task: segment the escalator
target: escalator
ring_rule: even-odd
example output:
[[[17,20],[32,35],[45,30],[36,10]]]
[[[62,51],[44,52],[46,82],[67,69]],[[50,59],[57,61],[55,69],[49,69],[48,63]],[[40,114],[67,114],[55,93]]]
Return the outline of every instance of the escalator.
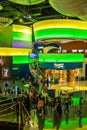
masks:
[[[35,80],[38,80],[38,78],[40,82],[44,77],[45,79],[45,76],[41,69],[39,67],[38,62],[37,64],[33,65],[35,64],[29,65],[29,69],[31,74]]]
[[[45,74],[43,72],[40,68],[38,64],[37,65],[37,69],[39,74],[44,78],[45,78]]]

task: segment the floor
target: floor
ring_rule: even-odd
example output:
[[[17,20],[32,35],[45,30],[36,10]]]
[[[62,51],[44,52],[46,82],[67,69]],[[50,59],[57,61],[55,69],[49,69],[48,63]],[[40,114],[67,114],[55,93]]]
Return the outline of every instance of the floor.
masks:
[[[56,119],[56,124],[54,127],[54,120],[53,116],[54,112],[54,109],[48,109],[47,115],[44,119],[43,117],[39,119],[39,122],[36,115],[36,112],[34,111],[30,112],[32,113],[31,117],[32,115],[33,120],[30,121],[30,126],[26,120],[26,126],[25,124],[24,130],[38,130],[38,124],[40,126],[42,126],[43,124],[43,129],[41,129],[41,127],[40,128],[39,130],[87,130],[87,81],[77,81],[75,82],[73,84],[69,83],[62,83],[55,85],[50,86],[48,89],[50,90],[54,89],[55,91],[56,89],[55,96],[59,96],[57,95],[61,92],[60,91],[66,92],[65,91],[73,92],[73,101],[72,105],[69,106],[69,113],[64,113],[64,106],[61,108],[63,108],[63,112],[62,117],[58,117],[54,119]],[[79,112],[79,106],[78,101],[80,96],[83,96],[83,101],[82,110],[80,114]],[[5,119],[3,117],[1,118],[0,116],[0,120],[1,120]],[[25,87],[26,91],[27,89],[27,84]],[[10,120],[13,120],[11,119],[13,118],[9,117]],[[34,125],[33,123],[34,120]],[[15,118],[14,119],[15,121]]]
[[[55,89],[56,91],[56,95],[57,97],[60,91],[66,91],[73,92],[73,101],[72,105],[69,106],[69,113],[66,113],[66,115],[63,111],[62,117],[60,122],[60,116],[59,118],[58,116],[59,119],[56,119],[56,123],[57,121],[55,128],[54,126],[54,122],[53,124],[54,120],[53,115],[54,111],[49,109],[47,116],[45,118],[44,122],[44,126],[43,130],[87,130],[87,81],[79,81],[75,82],[73,84],[69,83],[62,83],[55,85],[50,86],[48,89],[50,90]],[[37,120],[38,120],[36,116],[34,116],[35,125],[33,126],[32,124],[30,128],[27,128],[24,130],[36,130],[38,129],[38,125]],[[81,114],[79,111],[79,106],[78,101],[80,96],[83,96],[83,102]],[[63,109],[64,111],[64,107],[63,105]],[[27,125],[25,126],[27,127]],[[36,125],[36,129],[35,127]]]

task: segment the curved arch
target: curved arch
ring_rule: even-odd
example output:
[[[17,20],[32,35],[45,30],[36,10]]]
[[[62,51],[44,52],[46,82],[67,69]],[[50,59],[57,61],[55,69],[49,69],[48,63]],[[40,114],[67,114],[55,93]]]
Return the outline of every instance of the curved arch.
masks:
[[[52,46],[58,48],[61,46],[55,43],[47,43],[49,44],[45,44],[44,47]]]
[[[37,22],[33,25],[34,27],[35,40],[38,41],[43,41],[43,40],[45,41],[47,39],[63,38],[74,39],[87,39],[87,22],[78,20],[62,19],[53,19],[49,20],[46,20],[38,22]]]

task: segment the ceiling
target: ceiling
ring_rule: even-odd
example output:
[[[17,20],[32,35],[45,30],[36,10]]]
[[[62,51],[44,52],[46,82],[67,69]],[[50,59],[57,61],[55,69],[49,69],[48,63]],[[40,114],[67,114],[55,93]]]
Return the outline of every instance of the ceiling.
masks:
[[[87,20],[87,0],[0,0],[0,27],[5,26],[7,26],[11,24],[19,24],[28,26],[32,27],[32,25],[36,22],[43,20],[52,19],[72,19]],[[65,43],[70,41],[70,40],[74,41],[76,39],[53,39],[53,42],[51,38],[51,41],[52,42]],[[49,43],[50,41],[49,39],[49,41],[45,41]]]
[[[49,0],[50,5],[57,11],[64,15],[73,17],[77,17],[81,19],[82,20],[83,20],[87,21],[87,0]]]
[[[4,23],[9,22],[9,24],[20,24],[30,26],[34,23],[38,21],[49,19],[61,19],[70,18],[72,17],[68,16],[64,15],[59,12],[58,13],[58,9],[57,12],[54,7],[52,7],[48,0],[0,0],[0,20],[1,18],[0,23],[6,24]],[[78,19],[77,17],[73,17],[71,18],[74,19]],[[36,4],[35,1],[38,1]],[[4,21],[3,19],[4,17]],[[9,21],[10,19],[10,23]]]

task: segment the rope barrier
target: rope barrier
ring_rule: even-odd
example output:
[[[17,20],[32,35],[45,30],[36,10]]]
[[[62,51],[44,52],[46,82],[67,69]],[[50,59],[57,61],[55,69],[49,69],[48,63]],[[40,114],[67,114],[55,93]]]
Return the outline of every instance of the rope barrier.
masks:
[[[9,106],[9,107],[5,109],[0,111],[0,113],[9,109],[17,105],[17,103],[13,104],[15,105]]]
[[[1,115],[0,114],[0,118],[4,117],[15,114],[15,112],[10,112],[12,113]]]
[[[3,107],[4,106],[13,104],[15,102],[13,102],[9,103],[1,104],[0,107]]]
[[[24,109],[28,116],[28,118],[29,116],[31,120],[31,117],[25,106],[23,102],[22,101],[22,105]]]
[[[32,120],[33,124],[37,127],[37,125],[32,118],[26,108],[23,102],[22,103],[22,104],[30,120]]]
[[[20,101],[19,104],[19,109],[18,120],[18,130],[20,130],[20,114],[21,116],[20,109]]]

